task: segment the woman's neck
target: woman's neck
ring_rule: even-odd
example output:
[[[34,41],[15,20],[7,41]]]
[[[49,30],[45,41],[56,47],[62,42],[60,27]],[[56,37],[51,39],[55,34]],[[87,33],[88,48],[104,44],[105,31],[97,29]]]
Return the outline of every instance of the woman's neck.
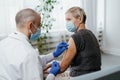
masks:
[[[76,30],[78,31],[82,29],[85,29],[85,24],[83,23],[81,24],[80,24],[78,29]]]

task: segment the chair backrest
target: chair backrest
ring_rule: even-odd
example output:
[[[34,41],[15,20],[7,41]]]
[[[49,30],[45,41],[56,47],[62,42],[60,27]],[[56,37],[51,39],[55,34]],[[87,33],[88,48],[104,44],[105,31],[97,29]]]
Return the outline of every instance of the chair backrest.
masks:
[[[104,69],[103,69],[100,71],[95,72],[83,75],[76,77],[71,78],[70,80],[120,80],[120,65],[115,65],[117,66],[112,66],[108,68]]]

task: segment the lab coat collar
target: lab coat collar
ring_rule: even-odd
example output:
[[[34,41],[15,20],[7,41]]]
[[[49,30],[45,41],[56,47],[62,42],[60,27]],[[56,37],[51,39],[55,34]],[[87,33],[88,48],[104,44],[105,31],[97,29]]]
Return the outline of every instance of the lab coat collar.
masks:
[[[11,37],[25,42],[30,43],[30,41],[27,36],[22,33],[18,31],[15,31],[15,32],[9,35],[9,37]]]
[[[26,35],[18,31],[14,32],[18,34],[22,36],[20,37],[22,37],[28,41],[30,41]]]

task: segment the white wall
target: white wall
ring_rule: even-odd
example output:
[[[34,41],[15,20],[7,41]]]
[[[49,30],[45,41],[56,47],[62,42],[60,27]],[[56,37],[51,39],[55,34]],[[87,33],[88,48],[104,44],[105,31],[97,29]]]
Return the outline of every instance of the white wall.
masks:
[[[104,18],[105,20],[104,16],[105,18],[104,14],[105,16],[105,10],[104,12],[105,8],[105,5],[104,7],[105,3],[104,4],[105,0],[97,0],[97,30],[102,29],[100,30],[104,30]]]
[[[113,54],[120,55],[120,8],[119,10],[120,6],[120,0],[105,0],[105,27],[104,32],[103,47],[104,51],[107,53]]]
[[[15,18],[14,20],[16,12],[22,8],[22,2],[23,4],[22,0],[20,0],[18,3],[18,0],[0,0],[0,39],[5,36],[9,34],[11,31],[15,30]]]
[[[96,8],[97,4],[97,0],[81,0],[81,1],[83,5],[83,9],[85,10],[87,17],[86,27],[89,29],[96,35],[97,34],[96,30],[97,26],[96,22],[97,24],[97,6]]]

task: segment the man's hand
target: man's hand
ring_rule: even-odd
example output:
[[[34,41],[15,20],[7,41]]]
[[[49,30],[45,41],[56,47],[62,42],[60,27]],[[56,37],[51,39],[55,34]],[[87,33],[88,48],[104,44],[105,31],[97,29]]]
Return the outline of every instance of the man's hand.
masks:
[[[43,71],[44,71],[44,74],[48,74],[50,71],[52,64],[53,63],[48,63]]]
[[[52,64],[52,66],[49,73],[52,74],[54,74],[56,76],[60,71],[60,66],[58,62],[54,61]]]
[[[68,44],[65,42],[61,42],[57,47],[55,51],[53,53],[54,57],[57,57],[63,53],[67,48],[68,50]]]

